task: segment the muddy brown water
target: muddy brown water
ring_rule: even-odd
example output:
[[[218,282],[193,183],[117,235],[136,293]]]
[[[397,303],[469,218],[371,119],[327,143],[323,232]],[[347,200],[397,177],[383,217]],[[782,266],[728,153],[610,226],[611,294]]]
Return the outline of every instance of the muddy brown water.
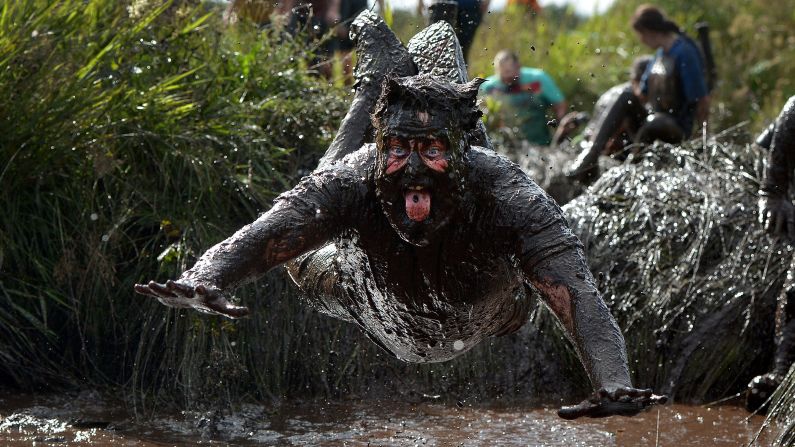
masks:
[[[194,445],[355,446],[675,446],[748,446],[765,420],[760,416],[749,417],[743,409],[735,406],[704,407],[680,405],[665,405],[632,418],[621,417],[567,421],[557,418],[554,408],[544,408],[487,404],[460,405],[431,402],[412,403],[399,401],[333,401],[289,402],[276,406],[242,405],[233,412],[187,412],[134,419],[122,405],[115,405],[93,393],[84,393],[78,396],[37,396],[17,395],[0,397],[0,446],[148,446]],[[754,445],[769,445],[769,437],[764,434]]]

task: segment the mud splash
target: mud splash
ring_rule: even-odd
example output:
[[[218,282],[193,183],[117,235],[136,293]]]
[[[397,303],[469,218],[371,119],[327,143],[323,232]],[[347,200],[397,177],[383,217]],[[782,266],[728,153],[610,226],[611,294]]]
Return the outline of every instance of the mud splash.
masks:
[[[753,440],[763,421],[761,416],[749,417],[743,409],[731,406],[709,408],[679,405],[667,405],[631,418],[618,417],[570,422],[557,418],[554,408],[535,408],[515,405],[377,401],[335,401],[287,402],[277,406],[242,405],[234,412],[184,412],[135,420],[120,404],[102,400],[89,393],[74,397],[42,397],[16,396],[0,400],[0,444],[8,446],[53,445],[100,446],[225,445],[265,445],[382,446],[445,445],[473,446],[486,445],[523,446],[532,445],[605,446],[675,445],[679,447],[687,446],[746,445]],[[768,440],[763,435],[755,445],[768,445]]]

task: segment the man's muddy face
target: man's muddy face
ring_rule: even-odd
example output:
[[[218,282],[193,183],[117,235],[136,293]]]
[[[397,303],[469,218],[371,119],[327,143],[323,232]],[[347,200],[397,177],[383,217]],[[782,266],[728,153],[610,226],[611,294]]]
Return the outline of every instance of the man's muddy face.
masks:
[[[386,135],[381,149],[386,163],[378,183],[384,211],[391,224],[401,238],[414,245],[423,246],[430,242],[430,236],[449,222],[455,210],[455,199],[453,174],[449,168],[451,155],[448,143],[445,139],[431,136],[410,137],[393,135]]]

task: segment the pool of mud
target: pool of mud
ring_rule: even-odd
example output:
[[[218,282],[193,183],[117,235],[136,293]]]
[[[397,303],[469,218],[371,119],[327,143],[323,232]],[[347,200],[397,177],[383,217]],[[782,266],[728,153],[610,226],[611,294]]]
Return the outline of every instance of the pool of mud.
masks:
[[[0,446],[58,445],[83,446],[249,445],[301,446],[472,446],[491,445],[514,446],[733,446],[750,445],[765,420],[760,416],[750,416],[741,408],[734,406],[704,407],[668,404],[632,418],[620,417],[566,421],[557,417],[554,408],[526,407],[519,405],[418,402],[413,403],[381,400],[285,402],[275,406],[241,405],[234,411],[196,412],[191,411],[135,417],[122,405],[101,399],[95,392],[71,396],[0,395]],[[764,433],[753,445],[768,445],[770,436]]]

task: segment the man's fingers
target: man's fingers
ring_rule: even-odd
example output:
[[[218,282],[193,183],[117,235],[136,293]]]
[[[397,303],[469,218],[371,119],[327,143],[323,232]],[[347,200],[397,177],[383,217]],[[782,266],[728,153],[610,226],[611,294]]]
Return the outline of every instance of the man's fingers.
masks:
[[[235,319],[244,317],[249,314],[248,308],[241,306],[237,306],[231,303],[222,296],[218,296],[214,298],[206,300],[205,304],[208,309],[216,313]]]
[[[587,415],[599,406],[593,403],[588,400],[585,400],[579,404],[571,406],[565,406],[560,408],[557,413],[559,417],[564,419],[571,420],[579,418]]]
[[[661,405],[665,404],[668,400],[668,396],[666,395],[658,395],[650,394],[652,395],[648,397],[651,403],[651,405]]]
[[[633,398],[640,398],[638,397],[646,398],[650,398],[653,393],[652,389],[646,389],[624,388],[620,388],[613,392],[613,399],[618,399],[625,396]]]
[[[666,403],[668,398],[664,395],[654,395],[651,389],[621,388],[609,393],[603,389],[596,392],[591,398],[573,406],[565,406],[558,410],[558,415],[562,418],[571,420],[584,416],[594,418],[600,418],[615,415],[632,416],[651,406]]]
[[[210,313],[219,314],[233,319],[245,317],[249,314],[248,308],[231,304],[217,289],[200,284],[194,289],[202,305],[200,306],[205,311]]]
[[[134,289],[137,293],[145,295],[154,295],[154,293],[150,290],[148,286],[143,284],[134,284]]]
[[[194,287],[183,284],[169,279],[166,283],[166,287],[173,292],[177,292],[181,295],[190,298],[194,297],[195,293],[194,291]]]
[[[153,291],[156,295],[166,297],[176,297],[176,295],[168,289],[165,285],[158,283],[154,281],[150,281],[147,285],[148,285],[149,289]]]
[[[249,315],[249,308],[242,306],[236,306],[231,304],[227,304],[229,305],[225,308],[224,315],[230,318],[236,319],[245,317]]]
[[[144,284],[134,284],[135,292],[155,297],[163,304],[170,307],[183,308],[194,308],[205,313],[218,314],[234,319],[244,317],[249,314],[249,308],[242,306],[238,306],[231,303],[214,287],[208,287],[201,284],[195,287],[172,280],[168,280],[164,285],[154,281]]]

